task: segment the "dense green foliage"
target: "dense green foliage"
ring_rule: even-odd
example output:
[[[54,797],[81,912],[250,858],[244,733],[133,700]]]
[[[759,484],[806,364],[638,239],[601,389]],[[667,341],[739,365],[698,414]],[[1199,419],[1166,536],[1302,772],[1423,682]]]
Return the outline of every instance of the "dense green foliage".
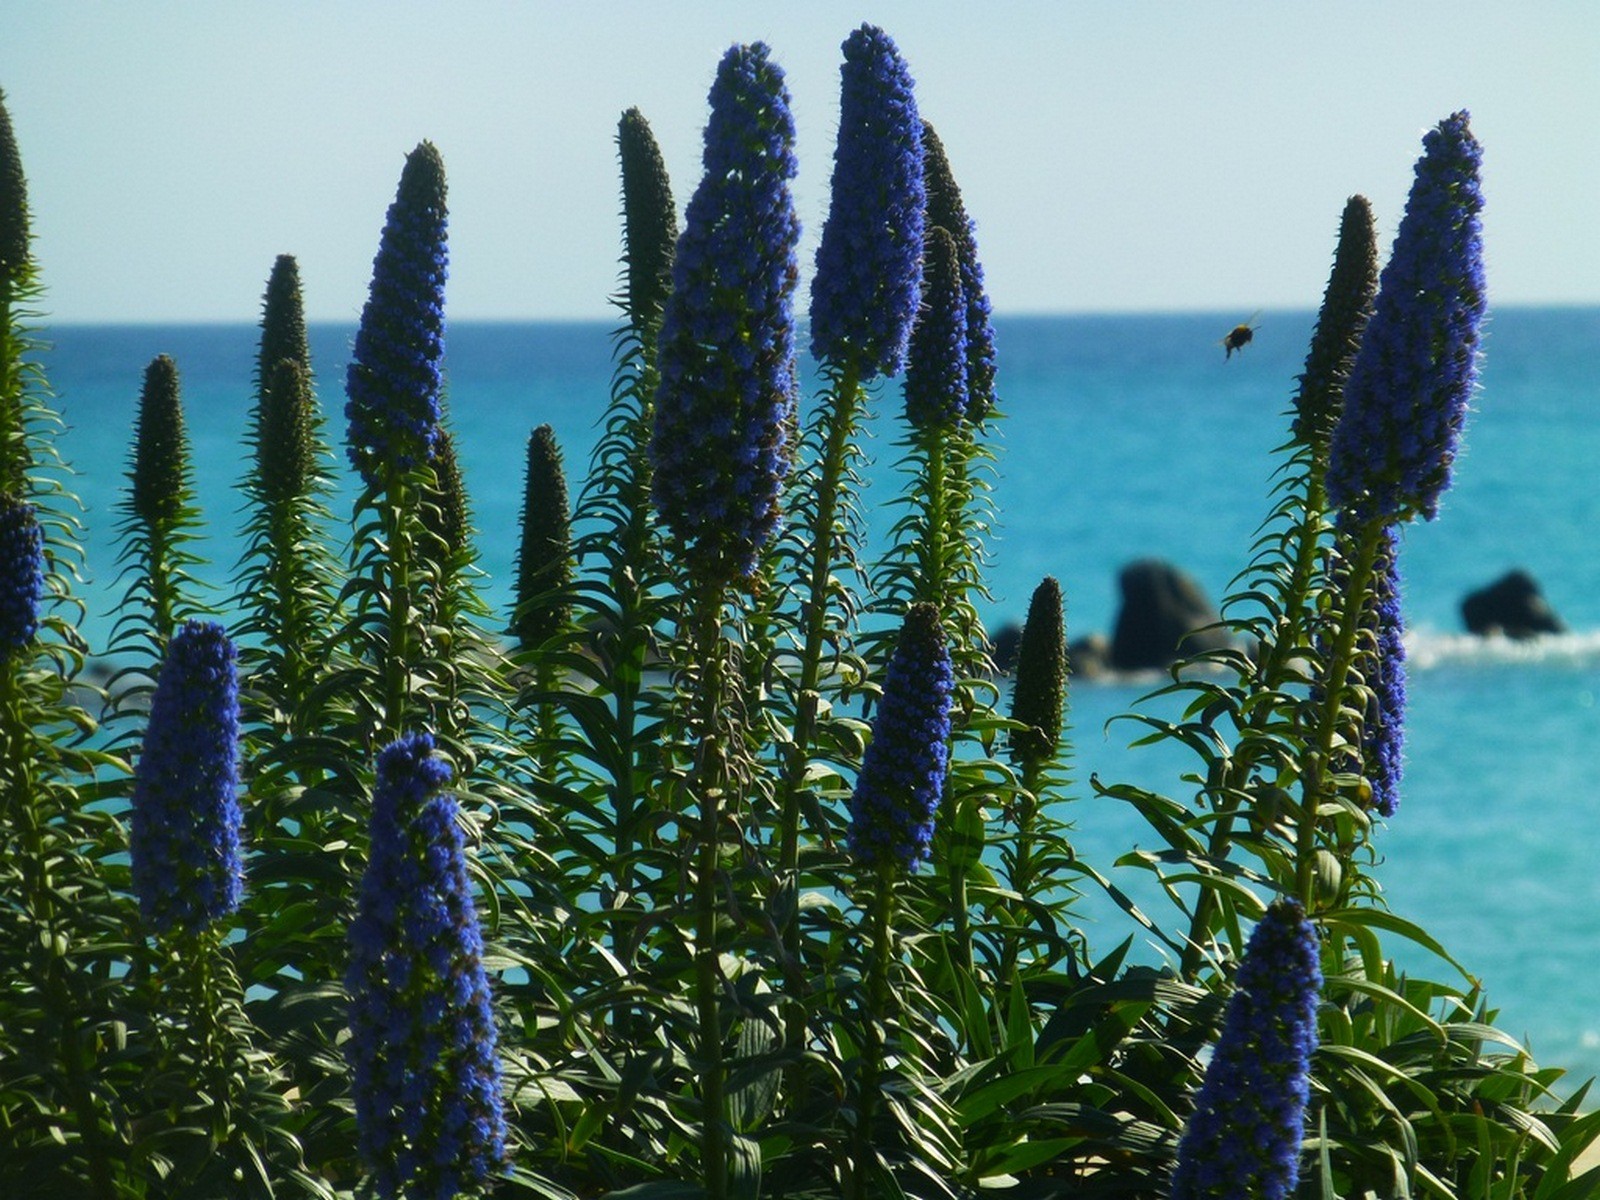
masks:
[[[1383,904],[1365,734],[1381,664],[1372,579],[1382,528],[1341,523],[1322,486],[1330,428],[1373,301],[1376,266],[1366,202],[1351,203],[1316,338],[1287,428],[1258,545],[1224,610],[1238,647],[1189,659],[1130,721],[1141,741],[1178,744],[1192,762],[1164,793],[1069,774],[1060,588],[1042,586],[1023,646],[1026,691],[1010,709],[978,616],[998,421],[984,359],[982,410],[897,427],[906,485],[899,497],[866,496],[858,473],[864,428],[895,388],[838,363],[787,436],[782,529],[739,581],[697,579],[651,509],[650,436],[676,214],[649,128],[633,109],[622,122],[625,236],[613,389],[593,458],[568,514],[560,451],[545,437],[530,487],[514,639],[480,599],[469,504],[445,427],[427,430],[432,456],[364,454],[367,478],[350,514],[328,511],[335,457],[324,440],[293,259],[278,259],[266,295],[255,404],[240,443],[245,536],[231,605],[198,590],[189,570],[201,521],[189,491],[176,372],[155,363],[123,516],[124,603],[108,648],[110,697],[89,679],[72,596],[79,537],[37,350],[38,270],[0,254],[0,487],[36,508],[46,547],[45,604],[32,642],[0,662],[0,1191],[9,1197],[356,1196],[373,1188],[349,1081],[348,936],[369,854],[375,757],[400,735],[426,730],[451,766],[456,824],[481,923],[509,1138],[499,1194],[549,1197],[868,1196],[1162,1197],[1256,923],[1279,896],[1315,928],[1321,978],[1297,1195],[1572,1200],[1600,1190],[1600,1171],[1573,1167],[1600,1127],[1510,1036],[1447,949]],[[128,866],[128,810],[149,688],[175,622],[194,615],[229,621],[239,649],[246,874],[243,907],[211,931],[157,936],[142,925]],[[913,609],[946,642],[954,676],[930,861],[914,872],[856,862],[848,818],[902,619]],[[1156,848],[1093,864],[1073,853],[1072,804],[1092,792],[1138,811]],[[1091,946],[1073,911],[1086,890],[1110,895],[1168,955],[1160,968],[1130,964],[1130,943]],[[26,230],[26,199],[8,124],[0,117],[0,231]],[[1399,975],[1386,945],[1410,941],[1452,969],[1443,981]],[[934,195],[966,255],[973,239],[942,152]],[[890,545],[870,559],[858,516],[865,504],[896,506]],[[1141,912],[1116,883],[1127,870],[1153,873],[1168,904]]]

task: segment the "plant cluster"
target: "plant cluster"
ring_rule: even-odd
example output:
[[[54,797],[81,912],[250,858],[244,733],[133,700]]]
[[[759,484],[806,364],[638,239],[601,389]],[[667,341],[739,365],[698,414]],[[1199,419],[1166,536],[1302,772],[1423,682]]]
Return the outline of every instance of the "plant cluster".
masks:
[[[1398,809],[1404,687],[1397,570],[1405,521],[1436,515],[1474,384],[1483,301],[1477,145],[1461,112],[1428,134],[1401,232],[1380,282],[1368,204],[1351,199],[1257,545],[1224,611],[1237,648],[1190,657],[1129,722],[1193,757],[1169,794],[1070,775],[1062,587],[1046,578],[1031,603],[1012,687],[996,675],[978,612],[995,476],[995,341],[973,223],[894,42],[869,25],[845,40],[839,143],[809,313],[821,388],[802,398],[796,364],[795,133],[784,76],[766,45],[734,46],[712,85],[702,180],[680,219],[658,148],[637,109],[619,123],[624,229],[614,385],[588,474],[571,492],[550,426],[531,429],[514,611],[495,614],[481,600],[469,505],[441,392],[448,220],[443,157],[427,142],[408,156],[382,235],[346,385],[352,511],[330,511],[337,464],[317,401],[294,259],[279,257],[267,285],[243,479],[243,547],[231,599],[205,592],[190,571],[198,529],[177,364],[159,357],[146,375],[121,527],[124,586],[104,692],[90,681],[72,593],[80,536],[37,355],[37,284],[17,145],[0,107],[0,1169],[7,1196],[620,1197],[1438,1197],[1570,1200],[1600,1185],[1573,1165],[1600,1127],[1502,1030],[1464,969],[1444,983],[1398,974],[1383,938],[1448,952],[1385,905],[1375,876],[1382,826]],[[886,548],[864,544],[860,468],[867,429],[894,419],[904,481]],[[1087,794],[1136,809],[1157,848],[1094,864],[1074,854],[1070,805]],[[1088,940],[1075,909],[1085,891],[1110,895],[1166,955],[1159,968]],[[1117,883],[1130,870],[1159,878],[1164,908],[1141,911]],[[901,386],[903,419],[875,413]]]

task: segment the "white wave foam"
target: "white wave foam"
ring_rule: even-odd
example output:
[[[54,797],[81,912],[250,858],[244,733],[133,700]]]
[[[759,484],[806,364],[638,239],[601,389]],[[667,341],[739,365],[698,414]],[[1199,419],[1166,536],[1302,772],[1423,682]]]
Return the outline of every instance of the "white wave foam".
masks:
[[[1479,667],[1530,666],[1576,669],[1600,666],[1600,629],[1585,630],[1518,640],[1496,635],[1487,637],[1422,629],[1407,632],[1405,641],[1408,669],[1423,670],[1451,666]]]

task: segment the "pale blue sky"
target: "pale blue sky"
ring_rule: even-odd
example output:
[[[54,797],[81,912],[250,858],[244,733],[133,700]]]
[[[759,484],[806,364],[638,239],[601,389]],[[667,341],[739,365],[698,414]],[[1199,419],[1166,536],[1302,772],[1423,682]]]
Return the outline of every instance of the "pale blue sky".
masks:
[[[354,321],[360,311],[381,224],[405,153],[423,137],[441,147],[451,183],[452,318],[605,317],[617,276],[619,190],[613,136],[619,111],[637,103],[658,133],[681,207],[697,181],[706,92],[721,53],[734,41],[766,40],[788,75],[799,127],[799,203],[807,271],[825,213],[837,111],[839,44],[864,19],[888,29],[913,68],[921,110],[939,129],[975,220],[996,309],[1006,312],[1206,308],[1240,312],[1318,303],[1344,198],[1361,191],[1374,202],[1385,250],[1396,226],[1424,129],[1464,106],[1485,149],[1486,237],[1492,303],[1600,303],[1600,8],[1595,0],[1065,0],[1043,3],[926,0],[450,3],[150,0],[128,3],[11,0],[0,40],[0,77],[24,155],[52,320],[252,320],[274,255],[297,254],[312,318]]]

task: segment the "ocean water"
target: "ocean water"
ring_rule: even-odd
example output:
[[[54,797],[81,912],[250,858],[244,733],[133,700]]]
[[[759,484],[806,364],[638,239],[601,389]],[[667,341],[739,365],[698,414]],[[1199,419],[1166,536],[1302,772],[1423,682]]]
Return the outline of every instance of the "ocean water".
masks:
[[[1530,1040],[1537,1058],[1585,1077],[1600,1074],[1600,1001],[1590,983],[1600,967],[1600,878],[1591,848],[1600,815],[1600,560],[1593,543],[1600,525],[1600,421],[1600,309],[1510,309],[1491,313],[1481,385],[1452,487],[1436,521],[1407,528],[1401,560],[1411,661],[1408,755],[1401,811],[1376,838],[1390,907],[1435,934],[1484,986],[1508,1031]],[[1245,561],[1259,523],[1314,314],[1269,311],[1248,348],[1226,361],[1218,341],[1238,314],[1002,318],[998,323],[1001,409],[994,488],[1002,523],[992,543],[990,627],[1021,619],[1037,580],[1053,573],[1065,589],[1070,637],[1112,627],[1119,567],[1152,554],[1176,562],[1218,600]],[[86,507],[90,641],[103,640],[115,595],[117,514],[143,368],[156,353],[174,355],[182,380],[212,576],[223,590],[238,554],[243,444],[257,331],[247,326],[54,327],[45,365],[69,428],[60,443]],[[605,324],[460,324],[448,331],[449,402],[492,603],[508,604],[528,432],[540,422],[554,426],[576,488],[610,389],[611,343]],[[1075,683],[1071,704],[1076,778],[1122,779],[1171,791],[1184,761],[1168,753],[1127,752],[1133,726],[1106,722],[1135,703],[1150,681]],[[1516,565],[1532,572],[1572,633],[1521,647],[1463,636],[1459,598]],[[1129,813],[1080,784],[1071,808],[1080,853],[1101,867],[1149,836]],[[342,435],[343,378],[353,329],[314,325],[311,346],[330,442]],[[893,494],[899,394],[888,387],[873,402],[869,513]],[[1084,903],[1092,942],[1103,950],[1132,932],[1106,904]],[[1452,980],[1450,967],[1412,953],[1407,968]],[[1137,872],[1118,872],[1142,902],[1161,903]]]

